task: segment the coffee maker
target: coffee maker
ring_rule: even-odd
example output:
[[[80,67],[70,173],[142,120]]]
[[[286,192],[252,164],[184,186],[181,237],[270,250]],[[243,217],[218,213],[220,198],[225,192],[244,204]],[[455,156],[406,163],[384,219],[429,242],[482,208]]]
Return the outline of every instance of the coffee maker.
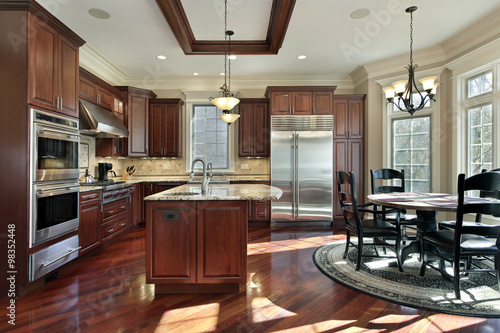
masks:
[[[112,163],[98,163],[98,180],[101,181],[108,181],[108,172],[111,171],[113,166]]]

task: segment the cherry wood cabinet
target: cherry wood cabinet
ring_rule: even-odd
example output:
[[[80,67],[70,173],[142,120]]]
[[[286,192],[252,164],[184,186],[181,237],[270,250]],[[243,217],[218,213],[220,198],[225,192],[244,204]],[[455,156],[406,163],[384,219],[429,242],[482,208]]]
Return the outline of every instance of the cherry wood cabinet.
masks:
[[[365,95],[336,95],[334,99],[334,138],[343,138],[358,139],[363,138],[364,126],[364,105]]]
[[[103,107],[112,111],[114,107],[115,99],[114,94],[110,92],[110,91],[86,78],[84,74],[81,74],[85,72],[82,68],[80,71],[80,97]]]
[[[131,186],[130,191],[131,196],[129,208],[129,225],[135,225],[139,224],[142,220],[141,216],[142,210],[141,206],[142,206],[141,184],[138,183]]]
[[[71,40],[63,35],[52,25],[34,15],[29,12],[28,31],[28,45],[28,103],[50,110],[62,113],[74,117],[78,117],[78,108],[77,93],[78,81],[79,47],[85,43],[81,39],[73,37]]]
[[[173,157],[177,158],[182,157],[182,107],[184,103],[181,99],[150,99],[149,129],[149,157]]]
[[[79,234],[80,254],[85,253],[100,245],[101,237],[101,190],[93,191],[80,193],[80,206],[79,229]]]
[[[239,137],[238,146],[238,152],[240,157],[269,157],[270,128],[269,125],[268,99],[240,99],[239,108],[240,117],[238,124],[238,133]]]
[[[141,221],[146,221],[146,203],[143,199],[148,196],[157,193],[185,184],[184,182],[142,182],[141,185]]]
[[[127,157],[127,138],[96,138],[96,156],[105,157]]]
[[[334,97],[334,138],[333,142],[334,146],[334,171],[341,170],[348,172],[353,171],[356,176],[356,189],[358,198],[361,198],[360,203],[364,202],[365,195],[364,190],[364,169],[363,165],[364,161],[363,157],[364,149],[363,137],[364,125],[364,103],[365,95],[339,95]],[[341,209],[336,188],[337,184],[336,174],[334,174],[334,184],[335,188],[334,195],[334,218],[339,219],[344,218]]]
[[[123,92],[126,97],[126,102],[127,106],[125,114],[125,121],[129,130],[128,145],[128,156],[141,157],[148,157],[148,148],[149,100],[156,98],[156,94],[149,90],[126,86],[116,87]]]
[[[271,202],[268,200],[252,200],[247,202],[248,210],[248,214],[247,214],[249,222],[271,222]],[[270,181],[231,181],[231,184],[259,184],[270,185]]]
[[[265,94],[269,99],[269,111],[271,115],[329,115],[333,114],[333,94],[336,87],[334,86],[268,86]]]
[[[109,203],[103,205],[101,228],[101,241],[107,241],[113,238],[127,230],[129,224],[128,217],[129,219],[129,214],[128,210],[129,206],[129,201],[128,197],[123,199],[119,200]]]
[[[197,288],[208,287],[210,291],[216,292],[218,287],[235,286],[239,291],[239,285],[245,283],[247,279],[247,228],[246,201],[164,201],[162,202],[147,202],[147,214],[149,223],[147,224],[146,277],[146,282],[155,284],[156,292],[183,292],[183,287],[189,286],[190,290],[202,290]]]

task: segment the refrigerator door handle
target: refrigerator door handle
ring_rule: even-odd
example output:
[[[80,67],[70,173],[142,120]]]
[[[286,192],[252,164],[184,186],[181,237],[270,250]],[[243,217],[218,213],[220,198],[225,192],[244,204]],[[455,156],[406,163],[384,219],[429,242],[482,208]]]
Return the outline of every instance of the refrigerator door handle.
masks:
[[[296,194],[296,200],[294,201],[295,209],[295,214],[294,219],[298,219],[299,215],[300,192],[299,171],[299,161],[298,163],[299,157],[299,133],[296,133],[295,138],[295,161],[294,159],[295,164],[294,166],[295,174],[294,183],[295,187],[294,191]]]

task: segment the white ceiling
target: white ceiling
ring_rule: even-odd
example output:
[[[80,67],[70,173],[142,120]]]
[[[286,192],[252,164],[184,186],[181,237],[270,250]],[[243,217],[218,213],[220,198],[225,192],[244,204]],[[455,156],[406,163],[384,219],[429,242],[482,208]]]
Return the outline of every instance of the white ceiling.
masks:
[[[358,66],[393,56],[409,53],[409,15],[403,11],[412,4],[419,7],[414,14],[414,51],[439,44],[500,6],[499,0],[297,0],[282,47],[277,55],[239,55],[237,60],[231,62],[231,75],[233,79],[259,77],[267,77],[348,75]],[[155,0],[39,0],[39,2],[86,41],[88,45],[113,64],[128,77],[148,76],[191,77],[195,71],[200,77],[215,77],[223,70],[223,55],[184,55]],[[265,39],[272,0],[228,0],[228,29],[236,31],[233,40]],[[223,0],[181,0],[197,40],[212,39],[224,40]],[[93,18],[87,11],[93,7],[107,11],[112,17],[107,20]],[[369,9],[372,13],[365,18],[356,20],[350,18],[350,13],[361,8]],[[168,58],[160,61],[155,57],[161,53]],[[298,60],[297,55],[307,55],[307,60]]]

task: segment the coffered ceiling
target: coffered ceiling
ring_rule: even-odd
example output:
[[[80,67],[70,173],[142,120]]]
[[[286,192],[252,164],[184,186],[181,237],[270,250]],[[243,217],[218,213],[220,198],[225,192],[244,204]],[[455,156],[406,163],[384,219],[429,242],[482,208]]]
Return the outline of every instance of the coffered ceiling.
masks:
[[[500,11],[500,3],[496,0],[266,0],[228,0],[228,29],[234,30],[232,49],[237,58],[231,62],[231,75],[235,85],[243,81],[264,81],[269,78],[278,78],[286,82],[287,78],[330,78],[348,76],[357,66],[399,55],[407,55],[409,50],[409,15],[403,11],[412,4],[419,7],[414,14],[414,52],[443,43],[470,25],[480,23],[483,18],[494,11]],[[219,73],[224,71],[221,53],[224,37],[223,0],[39,0],[39,2],[86,41],[86,48],[111,64],[115,70],[130,78],[160,77],[171,80],[187,78],[193,82],[197,80],[220,80]],[[101,19],[91,16],[88,11],[93,8],[104,10],[110,15],[109,19]],[[369,13],[366,17],[355,19],[350,17],[364,11]],[[165,60],[158,60],[156,55],[165,55]],[[299,60],[298,55],[306,55],[307,59]]]

